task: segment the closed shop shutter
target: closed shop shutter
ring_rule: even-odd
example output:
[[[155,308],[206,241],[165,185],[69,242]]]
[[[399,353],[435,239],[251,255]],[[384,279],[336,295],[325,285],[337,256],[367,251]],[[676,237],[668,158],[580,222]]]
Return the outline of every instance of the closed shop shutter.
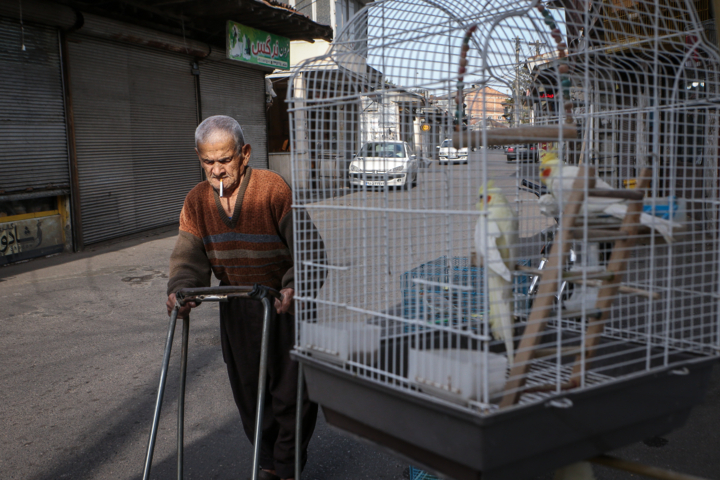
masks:
[[[24,26],[24,42],[26,50],[21,51],[21,29],[18,21],[0,17],[0,146],[0,189],[6,193],[20,190],[70,187],[62,80],[57,31],[53,28],[28,25]]]
[[[235,118],[243,128],[246,142],[252,146],[252,153],[250,163],[253,167],[268,168],[266,112],[265,101],[265,73],[238,65],[221,62],[208,62],[200,63],[200,79],[201,107],[203,119],[215,115],[226,115]]]
[[[197,122],[194,76],[191,72],[191,58],[165,51],[116,43],[72,34],[68,41],[70,75],[76,134],[78,172],[79,176],[84,243],[88,244],[177,222],[185,196],[201,180],[199,163],[194,150],[194,132]]]

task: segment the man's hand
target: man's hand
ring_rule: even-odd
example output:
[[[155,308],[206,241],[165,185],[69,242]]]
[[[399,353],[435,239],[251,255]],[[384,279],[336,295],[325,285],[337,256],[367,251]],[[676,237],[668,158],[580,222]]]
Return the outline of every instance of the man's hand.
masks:
[[[195,302],[188,302],[178,310],[178,317],[183,318],[187,317],[189,314],[191,309],[197,306]],[[166,304],[167,310],[168,312],[168,316],[170,316],[175,306],[176,301],[176,297],[175,293],[171,293],[168,297]]]
[[[279,299],[275,299],[274,305],[276,309],[278,314],[289,313],[294,315],[294,304],[293,300],[294,296],[294,289],[290,288],[286,288],[279,291],[282,295],[282,301]]]

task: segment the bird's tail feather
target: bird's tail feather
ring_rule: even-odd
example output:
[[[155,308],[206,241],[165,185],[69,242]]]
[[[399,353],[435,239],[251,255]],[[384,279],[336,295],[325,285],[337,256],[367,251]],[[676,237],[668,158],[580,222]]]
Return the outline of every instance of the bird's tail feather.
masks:
[[[513,331],[513,322],[511,308],[511,304],[512,294],[511,285],[501,277],[486,268],[489,293],[489,323],[493,335],[496,339],[505,341],[508,360],[508,364],[512,367],[514,356]]]

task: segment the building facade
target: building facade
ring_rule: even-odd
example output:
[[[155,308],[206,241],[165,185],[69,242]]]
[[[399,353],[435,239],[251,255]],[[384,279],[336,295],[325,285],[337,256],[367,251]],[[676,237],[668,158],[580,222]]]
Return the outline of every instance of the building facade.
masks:
[[[291,140],[287,98],[288,88],[309,100],[313,100],[313,92],[323,90],[318,79],[350,94],[359,77],[370,91],[382,83],[382,75],[367,64],[365,45],[362,40],[353,45],[343,45],[349,50],[341,57],[325,57],[304,68],[327,72],[322,76],[313,75],[310,81],[302,73],[296,78],[296,85],[289,85],[290,76],[308,60],[322,57],[333,47],[328,40],[316,39],[312,42],[297,41],[291,42],[291,71],[276,70],[269,78],[276,96],[268,110],[269,167],[280,173],[287,181],[291,182],[291,151],[294,147],[309,158],[312,168],[304,171],[300,185],[320,179],[333,183],[342,182],[350,159],[350,152],[356,152],[360,145],[360,129],[337,129],[352,132],[342,138],[333,138],[329,125],[338,123],[360,125],[359,115],[362,111],[360,105],[349,105],[345,108],[335,107],[312,112],[306,120],[308,127],[302,138],[297,138],[294,145]],[[332,30],[334,38],[347,29],[356,29],[345,33],[345,37],[365,39],[368,19],[354,18],[369,1],[365,0],[290,0],[290,5],[321,23],[327,23]]]
[[[4,172],[0,185],[0,264],[72,249],[177,222],[186,193],[203,178],[194,150],[194,128],[206,117],[219,114],[234,116],[244,127],[247,141],[253,145],[252,165],[268,167],[265,75],[271,68],[228,60],[225,54],[225,21],[236,20],[293,38],[331,38],[332,31],[297,12],[262,1],[243,2],[244,7],[211,9],[199,1],[184,2],[182,14],[170,8],[149,12],[135,7],[132,17],[125,17],[124,2],[104,2],[92,8],[85,3],[24,1],[20,12],[18,2],[0,0],[0,117],[2,121],[0,159]],[[282,9],[285,17],[270,16]]]

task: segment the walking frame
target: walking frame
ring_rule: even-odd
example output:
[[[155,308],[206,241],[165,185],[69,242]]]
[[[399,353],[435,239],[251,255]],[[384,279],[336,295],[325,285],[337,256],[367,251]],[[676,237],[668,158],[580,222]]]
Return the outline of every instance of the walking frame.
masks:
[[[167,376],[173,340],[179,309],[191,301],[198,305],[203,302],[226,302],[236,298],[247,298],[261,301],[264,307],[259,373],[257,404],[255,425],[252,480],[257,480],[259,469],[259,459],[262,436],[262,422],[267,372],[267,355],[270,337],[272,298],[282,299],[282,295],[277,290],[256,284],[252,286],[227,286],[181,289],[176,294],[176,302],[171,314],[161,371],[159,385],[145,460],[143,480],[149,480],[153,456]],[[183,318],[180,383],[178,396],[177,439],[177,479],[183,479],[183,455],[184,409],[189,328],[189,315]],[[299,471],[300,462],[296,458],[296,472]],[[299,450],[299,441],[296,441],[296,457]],[[298,388],[300,400],[302,389]],[[301,412],[301,404],[297,411]]]

